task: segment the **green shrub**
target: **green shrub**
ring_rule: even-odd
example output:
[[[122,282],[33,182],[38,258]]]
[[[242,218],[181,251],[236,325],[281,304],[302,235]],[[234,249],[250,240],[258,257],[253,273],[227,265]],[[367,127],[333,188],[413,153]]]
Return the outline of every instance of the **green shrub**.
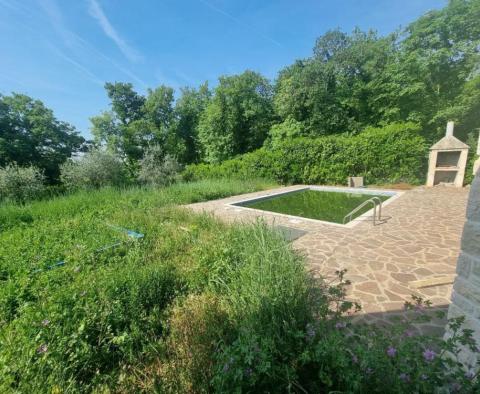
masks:
[[[143,158],[139,163],[139,167],[138,179],[140,183],[149,185],[162,186],[172,184],[178,179],[181,167],[177,160],[172,156],[164,153],[163,149],[159,146],[153,146],[147,150]]]
[[[14,163],[6,166],[0,169],[0,200],[10,200],[16,202],[25,202],[29,200],[41,198],[45,195],[46,189],[44,182],[45,182],[45,178],[42,172],[38,169],[32,166],[30,167],[21,167]]]
[[[269,145],[276,146],[280,142],[290,139],[305,136],[307,135],[306,128],[304,123],[298,121],[291,117],[287,117],[282,123],[278,123],[273,125],[270,129],[268,138],[266,144]]]
[[[219,164],[201,164],[188,166],[183,175],[186,180],[209,178],[234,177],[243,178],[262,177],[284,183],[327,184],[345,184],[348,176],[364,176],[367,183],[374,184],[402,182],[418,183],[423,180],[427,154],[426,141],[419,135],[419,127],[412,123],[393,124],[380,128],[368,128],[355,136],[330,136],[315,138],[300,138],[279,142],[269,148],[265,147]]]
[[[84,188],[97,188],[107,186],[120,186],[126,183],[126,178],[125,167],[121,160],[116,156],[109,152],[98,150],[94,150],[77,159],[72,159],[68,161],[61,166],[61,181],[68,190],[74,190]]]

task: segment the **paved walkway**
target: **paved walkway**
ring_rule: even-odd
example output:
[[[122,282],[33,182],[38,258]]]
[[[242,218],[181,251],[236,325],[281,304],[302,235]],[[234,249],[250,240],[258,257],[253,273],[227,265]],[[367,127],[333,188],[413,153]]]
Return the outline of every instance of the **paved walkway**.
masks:
[[[225,221],[250,222],[261,216],[269,223],[303,230],[308,232],[293,242],[293,246],[306,256],[310,268],[314,274],[330,278],[337,270],[348,269],[346,277],[353,283],[349,288],[349,298],[360,302],[363,311],[356,319],[366,319],[382,324],[388,324],[392,317],[402,314],[404,302],[413,294],[429,299],[435,308],[444,309],[448,307],[464,221],[468,190],[441,186],[430,188],[421,187],[406,191],[384,207],[382,215],[385,219],[384,223],[375,225],[364,219],[352,228],[299,219],[294,219],[272,213],[255,211],[226,205],[230,203],[265,194],[297,189],[304,186],[293,186],[262,192],[253,193],[187,206],[197,212],[210,212]],[[432,324],[421,326],[421,330],[440,333],[444,326],[444,321],[436,320]]]

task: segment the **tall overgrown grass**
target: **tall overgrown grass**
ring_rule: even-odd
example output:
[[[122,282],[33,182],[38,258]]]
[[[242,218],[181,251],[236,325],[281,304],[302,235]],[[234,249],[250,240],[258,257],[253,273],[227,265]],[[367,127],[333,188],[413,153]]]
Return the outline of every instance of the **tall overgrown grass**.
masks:
[[[97,191],[83,192],[25,205],[4,204],[0,208],[0,391],[13,390],[36,392],[55,387],[61,390],[87,390],[98,385],[113,385],[122,373],[121,367],[141,358],[146,348],[155,347],[163,334],[165,308],[175,297],[188,291],[187,276],[181,272],[194,261],[197,248],[214,248],[214,232],[221,232],[222,226],[203,216],[195,216],[171,206],[261,189],[272,185],[262,181],[234,182],[207,181],[188,184],[177,184],[167,188],[102,189]],[[128,236],[124,229],[134,230],[145,237],[137,239]]]

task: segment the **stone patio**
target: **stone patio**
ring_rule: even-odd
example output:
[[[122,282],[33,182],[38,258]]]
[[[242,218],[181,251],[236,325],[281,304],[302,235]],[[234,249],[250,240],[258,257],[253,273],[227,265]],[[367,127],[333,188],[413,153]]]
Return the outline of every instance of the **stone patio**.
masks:
[[[289,217],[267,212],[261,212],[227,205],[244,199],[306,187],[301,185],[282,188],[189,205],[188,208],[198,212],[208,212],[228,222],[252,222],[261,216],[267,223],[303,230],[307,233],[293,242],[293,247],[305,255],[310,269],[316,275],[332,278],[337,270],[348,269],[346,277],[353,283],[349,288],[349,297],[362,305],[362,312],[355,319],[359,320],[366,319],[375,323],[388,324],[391,316],[402,315],[404,302],[413,294],[429,299],[436,309],[447,309],[450,302],[451,291],[458,256],[468,194],[468,189],[443,186],[431,188],[420,187],[404,192],[384,207],[382,213],[383,223],[374,226],[371,219],[363,218],[353,228]],[[445,321],[437,319],[432,324],[421,326],[420,330],[442,333]]]

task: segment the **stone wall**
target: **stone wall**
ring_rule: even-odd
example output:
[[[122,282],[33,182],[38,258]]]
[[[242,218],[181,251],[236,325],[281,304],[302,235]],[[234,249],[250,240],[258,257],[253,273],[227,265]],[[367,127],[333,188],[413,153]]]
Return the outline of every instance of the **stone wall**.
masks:
[[[452,297],[452,302],[449,308],[448,317],[451,318],[462,316],[466,317],[464,328],[468,328],[474,330],[474,336],[480,347],[480,172],[477,172],[474,180],[471,186],[467,208],[466,221],[463,231],[461,245],[461,250],[457,264],[457,276],[454,283]],[[468,367],[476,365],[477,355],[465,348],[460,355],[460,360]],[[448,329],[445,337],[449,336]]]

